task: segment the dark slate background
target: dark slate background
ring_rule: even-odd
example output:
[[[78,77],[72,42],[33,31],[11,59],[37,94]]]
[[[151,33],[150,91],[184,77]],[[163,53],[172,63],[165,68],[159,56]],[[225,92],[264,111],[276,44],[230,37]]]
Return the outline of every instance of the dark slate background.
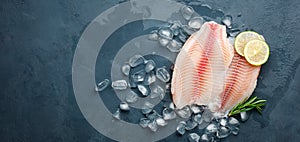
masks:
[[[89,22],[102,12],[120,2],[116,0],[1,0],[0,7],[0,140],[4,142],[16,142],[65,141],[69,142],[82,141],[92,142],[97,141],[112,141],[100,134],[85,120],[78,107],[75,100],[71,80],[72,76],[71,69],[73,56],[79,37]],[[271,47],[271,53],[269,61],[263,66],[258,81],[258,86],[254,94],[269,101],[262,115],[252,113],[250,119],[240,127],[242,132],[237,136],[231,136],[223,141],[264,141],[300,141],[300,67],[300,23],[300,0],[255,0],[251,1],[241,0],[214,0],[208,1],[198,0],[232,14],[241,13],[243,22],[263,35]],[[162,141],[185,141],[186,137],[179,137],[173,135]]]

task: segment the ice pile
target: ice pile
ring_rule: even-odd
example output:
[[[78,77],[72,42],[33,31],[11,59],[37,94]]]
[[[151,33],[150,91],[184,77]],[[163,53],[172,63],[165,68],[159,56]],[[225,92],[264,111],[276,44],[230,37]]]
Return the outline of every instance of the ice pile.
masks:
[[[175,21],[169,22],[167,27],[162,27],[157,30],[151,32],[148,37],[151,40],[159,41],[158,42],[162,47],[166,47],[171,52],[179,52],[181,49],[184,43],[190,35],[199,30],[204,22],[204,19],[196,14],[193,8],[189,6],[185,6],[181,8],[181,14],[186,21],[187,21],[187,25],[183,25],[180,21]]]

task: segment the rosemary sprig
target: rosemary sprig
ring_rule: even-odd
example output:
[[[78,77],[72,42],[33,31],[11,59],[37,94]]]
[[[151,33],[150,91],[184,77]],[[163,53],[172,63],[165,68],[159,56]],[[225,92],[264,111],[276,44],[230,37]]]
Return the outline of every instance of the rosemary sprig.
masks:
[[[257,109],[260,114],[262,111],[262,107],[266,105],[266,103],[265,105],[266,100],[261,100],[257,99],[256,95],[255,97],[253,97],[247,100],[245,100],[241,102],[237,105],[230,111],[228,115],[230,116],[241,113],[242,112],[244,112],[249,111],[253,109]]]

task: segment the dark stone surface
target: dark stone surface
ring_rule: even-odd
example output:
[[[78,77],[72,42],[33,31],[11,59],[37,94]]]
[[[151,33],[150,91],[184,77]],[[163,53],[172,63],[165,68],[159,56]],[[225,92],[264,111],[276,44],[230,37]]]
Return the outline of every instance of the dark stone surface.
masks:
[[[0,7],[0,112],[0,137],[2,142],[37,141],[112,141],[98,133],[83,117],[76,103],[72,87],[72,61],[77,42],[82,32],[92,19],[107,9],[119,3],[117,0],[53,0],[49,1],[27,0],[2,0]],[[300,140],[300,80],[300,46],[299,42],[300,36],[300,15],[300,1],[296,0],[281,1],[277,0],[272,1],[262,0],[249,1],[229,0],[220,1],[216,0],[208,1],[200,0],[216,8],[220,8],[226,13],[236,16],[241,13],[241,21],[259,33],[263,34],[270,47],[271,52],[269,61],[263,66],[258,81],[258,86],[253,94],[269,101],[262,115],[252,113],[250,119],[241,125],[241,130],[239,136],[231,136],[223,141],[295,141]],[[187,141],[186,137],[179,137],[174,134],[163,141]]]

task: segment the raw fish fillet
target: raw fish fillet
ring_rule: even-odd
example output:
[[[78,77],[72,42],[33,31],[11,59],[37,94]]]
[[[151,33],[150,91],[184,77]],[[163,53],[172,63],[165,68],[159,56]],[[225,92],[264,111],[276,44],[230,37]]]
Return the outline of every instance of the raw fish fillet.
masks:
[[[233,47],[229,43],[228,39],[226,37],[226,27],[222,25],[218,24],[214,22],[207,22],[203,24],[200,30],[190,36],[190,37],[186,42],[177,57],[175,63],[172,81],[171,91],[172,93],[173,101],[177,108],[181,108],[187,105],[195,104],[202,105],[207,105],[213,110],[220,108],[221,103],[221,99],[220,95],[224,91],[225,78],[227,70],[232,60],[234,53]]]
[[[221,102],[222,102],[220,107],[219,112],[227,112],[229,111],[240,102],[249,97],[253,92],[256,86],[257,77],[258,77],[260,70],[260,66],[254,66],[249,64],[244,57],[242,57],[236,53],[235,53],[231,64],[229,68],[227,73],[226,78],[225,88],[221,95]]]

